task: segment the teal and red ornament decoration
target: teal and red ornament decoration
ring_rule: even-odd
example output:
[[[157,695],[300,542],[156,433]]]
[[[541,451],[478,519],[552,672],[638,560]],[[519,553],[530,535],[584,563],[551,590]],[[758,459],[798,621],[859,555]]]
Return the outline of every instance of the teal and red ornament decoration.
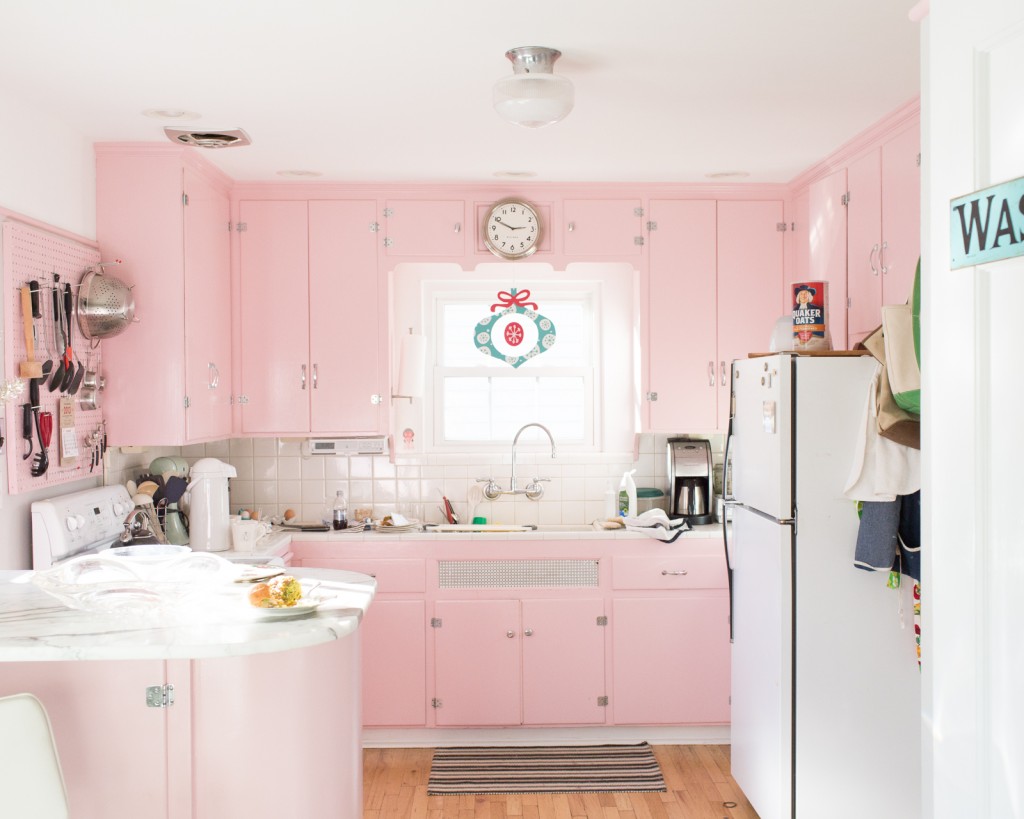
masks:
[[[530,290],[512,288],[508,291],[500,291],[496,294],[497,302],[490,306],[491,314],[480,320],[474,328],[474,344],[482,354],[500,360],[516,368],[552,348],[556,341],[556,330],[552,321],[538,312],[538,305],[530,300]]]

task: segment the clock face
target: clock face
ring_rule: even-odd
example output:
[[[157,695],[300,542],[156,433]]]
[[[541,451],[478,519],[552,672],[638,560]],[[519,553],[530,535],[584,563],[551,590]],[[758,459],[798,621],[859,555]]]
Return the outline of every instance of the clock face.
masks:
[[[516,259],[525,257],[535,252],[540,239],[541,229],[539,217],[535,209],[530,205],[518,200],[507,200],[495,204],[489,212],[484,225],[484,241],[489,250],[497,256],[508,259]]]

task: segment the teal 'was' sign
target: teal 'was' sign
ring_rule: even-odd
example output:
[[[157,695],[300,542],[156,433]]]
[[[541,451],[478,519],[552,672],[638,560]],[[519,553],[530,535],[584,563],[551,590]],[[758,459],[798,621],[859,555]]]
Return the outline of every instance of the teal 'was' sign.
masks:
[[[1024,255],[1024,178],[1019,178],[952,200],[950,213],[951,255],[951,268],[955,269]]]

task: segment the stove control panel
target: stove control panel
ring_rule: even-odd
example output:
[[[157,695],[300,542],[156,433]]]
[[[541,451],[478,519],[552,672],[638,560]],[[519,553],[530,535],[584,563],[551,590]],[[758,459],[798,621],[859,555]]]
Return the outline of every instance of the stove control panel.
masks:
[[[118,485],[97,488],[31,503],[33,559],[33,569],[44,569],[68,557],[98,546],[107,545],[122,533],[124,520],[134,506],[125,486]]]

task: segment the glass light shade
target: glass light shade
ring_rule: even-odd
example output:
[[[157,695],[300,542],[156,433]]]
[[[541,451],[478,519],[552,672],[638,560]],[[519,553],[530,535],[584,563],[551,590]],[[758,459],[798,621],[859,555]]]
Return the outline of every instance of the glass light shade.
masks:
[[[493,90],[494,108],[503,119],[525,127],[536,128],[559,122],[571,112],[574,104],[574,88],[571,82],[564,77],[548,73],[511,74],[497,81]]]

